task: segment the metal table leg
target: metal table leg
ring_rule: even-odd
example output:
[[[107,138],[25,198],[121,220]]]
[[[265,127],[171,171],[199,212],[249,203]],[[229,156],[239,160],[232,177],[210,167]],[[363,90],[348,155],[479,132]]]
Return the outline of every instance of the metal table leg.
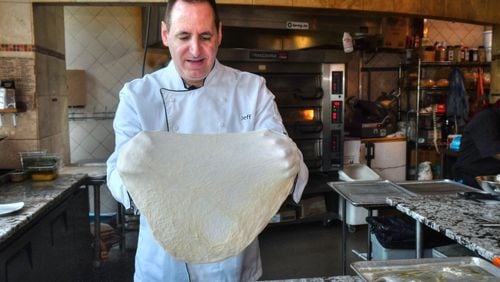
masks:
[[[126,248],[126,244],[125,239],[126,241],[125,234],[125,225],[124,208],[122,204],[118,202],[117,207],[117,213],[118,211],[117,220],[117,226],[119,230],[120,234],[119,248],[121,252],[124,252]]]
[[[372,250],[371,237],[370,224],[368,222],[368,232],[367,249],[367,256],[366,254],[367,261],[370,261],[372,258]],[[372,217],[373,213],[373,209],[371,208],[367,208],[368,212],[368,217]]]
[[[423,246],[424,242],[423,237],[423,228],[422,223],[420,223],[417,219],[416,222],[416,259],[423,258]]]
[[[90,177],[86,180],[85,185],[87,188],[92,185],[94,197],[94,267],[101,267],[101,240],[100,211],[100,191],[101,185],[106,184],[106,179],[104,175],[100,177]]]
[[[342,203],[342,255],[342,275],[346,275],[347,271],[347,264],[346,251],[346,247],[347,241],[346,243],[347,235],[347,225],[346,220],[347,216],[346,213],[347,208],[346,207],[347,202],[345,198],[343,198]]]
[[[101,263],[100,254],[100,220],[100,185],[94,183],[93,187],[94,199],[94,241],[95,239],[94,246],[94,257],[95,259],[94,264],[96,267],[100,267]]]

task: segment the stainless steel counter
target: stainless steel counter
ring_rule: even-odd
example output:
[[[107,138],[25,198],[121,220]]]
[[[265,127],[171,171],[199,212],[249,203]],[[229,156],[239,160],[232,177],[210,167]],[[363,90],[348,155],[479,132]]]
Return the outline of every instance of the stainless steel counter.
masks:
[[[399,203],[414,203],[423,197],[426,199],[420,202],[418,207],[425,210],[430,200],[438,201],[428,214],[429,218],[435,218],[434,210],[441,208],[441,202],[452,206],[456,204],[455,201],[457,192],[461,192],[476,191],[476,189],[448,180],[420,181],[407,181],[395,183],[387,180],[379,181],[372,181],[333,182],[327,183],[343,198],[343,223],[342,236],[343,240],[342,249],[342,254],[343,274],[347,273],[346,252],[346,244],[347,228],[345,223],[346,209],[346,202],[348,201],[355,206],[368,208],[368,216],[372,216],[372,210],[383,207],[395,206]],[[453,220],[457,220],[457,222],[471,222],[468,228],[473,230],[477,229],[481,229],[476,236],[477,241],[471,249],[475,251],[480,251],[486,254],[486,258],[494,256],[486,250],[491,246],[496,243],[497,248],[500,248],[500,228],[487,228],[496,233],[497,241],[490,237],[488,232],[478,227],[478,223],[470,219],[468,215],[461,215],[473,207],[464,199],[464,207],[458,209],[458,213],[450,212],[444,214],[440,220],[448,221]],[[417,258],[421,258],[422,234],[421,226],[417,223]],[[371,260],[371,242],[370,231],[368,228],[367,252],[366,259]],[[405,211],[416,219],[417,215],[405,207]],[[481,248],[477,248],[479,243],[488,245],[487,249]],[[474,236],[474,233],[467,232],[467,236]],[[494,209],[500,212],[500,205]],[[455,236],[450,235],[449,237],[455,240]],[[398,209],[403,208],[403,206],[398,206]],[[460,240],[464,243],[464,238]],[[496,255],[500,254],[496,250]]]

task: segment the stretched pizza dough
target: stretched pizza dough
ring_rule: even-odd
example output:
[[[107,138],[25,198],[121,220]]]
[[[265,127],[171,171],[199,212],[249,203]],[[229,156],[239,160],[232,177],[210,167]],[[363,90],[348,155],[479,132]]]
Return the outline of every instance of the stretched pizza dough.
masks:
[[[143,132],[134,137],[123,149],[118,159],[117,168],[127,190],[140,211],[146,218],[156,239],[163,248],[176,258],[191,263],[205,263],[219,261],[239,253],[251,243],[265,227],[291,191],[297,171],[292,171],[283,163],[285,153],[283,144],[296,146],[288,137],[269,131],[203,135],[201,134],[177,134],[165,132]]]

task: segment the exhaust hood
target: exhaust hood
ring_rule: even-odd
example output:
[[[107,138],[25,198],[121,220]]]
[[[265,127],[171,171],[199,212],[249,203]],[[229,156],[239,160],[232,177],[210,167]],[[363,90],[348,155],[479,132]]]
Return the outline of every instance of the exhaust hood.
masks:
[[[315,48],[328,49],[340,49],[342,45],[342,37],[344,32],[349,32],[353,37],[358,48],[369,49],[376,49],[382,45],[382,37],[380,33],[382,17],[374,14],[348,14],[344,11],[340,12],[332,10],[277,7],[264,7],[229,5],[219,5],[219,12],[223,28],[223,39],[221,48],[238,48],[268,50],[298,50]],[[164,48],[161,42],[161,23],[166,7],[165,5],[153,5],[149,23],[149,34],[147,43],[150,48]],[[146,7],[143,11],[143,39],[146,43],[147,15],[148,10]]]

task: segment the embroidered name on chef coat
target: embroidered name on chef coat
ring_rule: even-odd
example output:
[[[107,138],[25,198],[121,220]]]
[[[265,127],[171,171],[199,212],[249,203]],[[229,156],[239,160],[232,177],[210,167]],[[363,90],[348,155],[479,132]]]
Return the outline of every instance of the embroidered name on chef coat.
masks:
[[[246,114],[248,115],[244,115],[240,117],[241,121],[246,121],[251,120],[251,114]]]

